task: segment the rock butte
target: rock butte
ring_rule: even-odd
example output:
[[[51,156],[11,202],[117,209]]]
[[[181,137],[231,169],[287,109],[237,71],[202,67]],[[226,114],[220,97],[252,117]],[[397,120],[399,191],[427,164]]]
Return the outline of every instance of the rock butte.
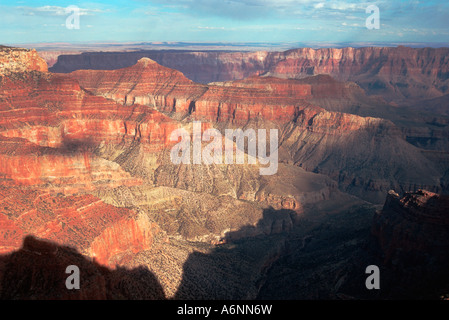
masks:
[[[312,91],[315,95],[344,93],[351,96],[351,90],[358,90],[357,85],[349,86],[343,83],[337,82],[330,77],[322,76],[318,79],[302,80],[290,80],[268,77],[269,78],[254,77],[240,81],[204,85],[193,82],[185,77],[181,72],[162,66],[147,58],[141,58],[135,66],[116,70],[81,70],[71,73],[70,77],[77,79],[82,87],[95,94],[110,98],[122,104],[127,105],[138,103],[156,107],[161,111],[172,114],[193,114],[195,118],[213,122],[231,122],[237,124],[245,124],[250,120],[258,117],[266,120],[284,123],[292,120],[302,111],[309,116],[308,120],[319,113],[327,113],[326,111],[307,102],[307,100],[313,98]],[[336,119],[344,117],[354,124],[344,128],[348,130],[358,130],[369,122],[378,122],[383,120],[336,114],[327,116]],[[328,89],[333,88],[334,93]],[[340,125],[337,120],[336,126]]]
[[[434,250],[446,250],[449,246],[449,214],[449,197],[422,190],[418,190],[420,191],[407,193],[402,197],[390,190],[383,208],[375,218],[372,230],[372,234],[376,237],[382,251],[386,264],[391,264],[395,257],[403,254],[410,253],[417,254],[418,252],[423,255]],[[444,257],[445,253],[439,252],[440,257]]]
[[[220,128],[228,126],[263,128],[276,127],[282,130],[280,145],[287,150],[288,156],[280,161],[290,161],[308,170],[326,174],[342,184],[346,190],[350,189],[358,195],[372,193],[366,198],[377,202],[383,201],[384,195],[389,189],[408,190],[416,186],[438,191],[439,180],[442,174],[416,149],[404,140],[404,136],[400,129],[390,121],[372,117],[364,117],[342,112],[329,111],[315,105],[314,102],[341,103],[348,105],[368,105],[372,108],[380,108],[378,99],[366,96],[361,88],[352,83],[339,82],[327,75],[320,75],[298,80],[267,77],[252,77],[248,79],[203,85],[192,82],[181,73],[160,65],[144,57],[133,66],[116,70],[78,70],[68,75],[78,80],[81,86],[96,94],[111,98],[124,105],[137,101],[153,107],[173,118],[188,120],[199,120],[213,123]],[[369,173],[360,167],[362,172],[353,172],[360,166],[346,162],[368,162],[373,164]],[[387,162],[391,164],[392,171],[381,168]],[[428,172],[417,177],[415,172]],[[392,159],[391,154],[403,154]],[[351,148],[352,144],[359,148]],[[356,191],[361,187],[364,191]]]

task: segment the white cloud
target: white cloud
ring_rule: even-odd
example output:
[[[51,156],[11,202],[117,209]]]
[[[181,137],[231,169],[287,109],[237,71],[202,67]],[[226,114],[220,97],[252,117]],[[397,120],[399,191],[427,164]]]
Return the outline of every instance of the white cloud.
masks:
[[[51,6],[47,5],[48,6],[34,7],[25,7],[21,6],[16,8],[20,10],[21,10],[27,15],[45,15],[62,16],[66,16],[72,12],[67,12],[66,7],[55,6]],[[79,8],[78,7],[80,16],[87,15],[93,15],[97,13],[103,12],[102,10],[98,9]]]
[[[225,28],[224,27],[220,27],[204,26],[200,26],[196,27],[199,29],[214,30],[225,30]]]
[[[355,3],[343,2],[344,1],[339,1],[337,2],[333,2],[330,4],[330,8],[334,10],[339,10],[343,11],[350,10],[354,10],[358,8],[360,9],[366,7],[362,7],[362,6]]]

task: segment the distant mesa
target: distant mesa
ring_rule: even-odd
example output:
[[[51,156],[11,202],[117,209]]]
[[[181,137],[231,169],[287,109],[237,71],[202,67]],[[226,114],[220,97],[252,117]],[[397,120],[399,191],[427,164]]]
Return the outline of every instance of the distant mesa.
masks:
[[[449,64],[446,58],[449,48],[370,47],[348,48],[326,48],[316,49],[306,48],[294,49],[281,52],[231,52],[227,51],[145,50],[133,52],[88,52],[77,55],[61,55],[50,71],[67,73],[77,70],[86,69],[109,70],[133,66],[141,57],[148,57],[164,66],[178,70],[194,81],[203,84],[243,79],[256,75],[270,75],[283,78],[302,78],[313,75],[328,74],[341,81],[351,81],[356,83],[371,95],[378,95],[389,101],[401,103],[415,99],[434,98],[447,94],[449,68]]]

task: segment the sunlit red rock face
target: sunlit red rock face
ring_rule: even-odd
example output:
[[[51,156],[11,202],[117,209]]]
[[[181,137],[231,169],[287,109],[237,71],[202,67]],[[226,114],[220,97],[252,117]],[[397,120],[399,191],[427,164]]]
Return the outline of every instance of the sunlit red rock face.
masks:
[[[132,67],[109,71],[82,70],[71,73],[70,76],[78,80],[81,86],[95,94],[104,96],[126,105],[140,103],[152,106],[156,106],[159,110],[170,113],[177,113],[186,115],[194,112],[196,117],[212,122],[219,121],[245,122],[259,115],[268,120],[278,120],[287,121],[291,120],[295,113],[295,100],[284,95],[283,107],[279,107],[279,103],[276,92],[269,90],[263,85],[250,87],[226,86],[207,86],[192,82],[181,73],[175,70],[164,67],[147,58],[142,58],[137,64]],[[301,87],[304,97],[310,90],[307,85]]]
[[[58,244],[71,246],[87,256],[94,258],[97,262],[107,266],[113,267],[124,263],[136,253],[150,248],[153,244],[155,236],[161,231],[156,224],[149,221],[147,217],[125,208],[118,208],[107,204],[92,195],[79,195],[67,196],[61,193],[56,194],[34,189],[23,189],[15,187],[2,187],[0,189],[1,199],[0,220],[2,220],[0,253],[7,253],[20,248],[25,235],[33,235],[40,238],[50,240]]]
[[[141,183],[139,178],[132,177],[130,173],[124,171],[118,164],[98,157],[93,152],[97,147],[107,145],[130,144],[134,142],[141,142],[147,152],[158,152],[169,144],[169,133],[179,126],[176,122],[157,111],[146,106],[136,105],[132,107],[125,107],[104,98],[95,96],[80,88],[76,81],[68,77],[32,71],[34,72],[15,73],[1,79],[0,96],[0,110],[2,114],[0,121],[0,134],[2,141],[0,146],[1,174],[6,183],[22,185],[51,185],[56,189],[61,188],[67,191],[71,189],[75,192],[84,188],[91,189],[103,186],[134,185]]]
[[[115,187],[122,185],[138,185],[142,183],[141,179],[132,176],[115,163],[96,156],[88,150],[81,150],[71,151],[63,148],[59,149],[38,146],[22,138],[6,138],[0,135],[0,180],[2,185],[9,186],[35,187],[56,192],[62,192],[70,194],[103,188]]]
[[[251,77],[243,80],[203,85],[192,82],[179,72],[162,66],[147,58],[142,58],[137,64],[131,67],[115,70],[79,70],[68,75],[75,78],[83,88],[96,94],[111,98],[124,105],[138,101],[155,107],[171,116],[189,116],[191,120],[195,119],[218,124],[229,123],[242,126],[252,121],[273,122],[281,127],[293,121],[295,128],[316,134],[333,135],[344,135],[352,132],[381,130],[384,134],[399,133],[391,122],[377,118],[357,116],[345,113],[327,111],[307,101],[338,96],[340,100],[357,103],[356,95],[366,98],[362,90],[356,85],[339,82],[328,76],[320,76],[297,80],[268,77]],[[292,128],[286,128],[291,133]]]
[[[382,97],[392,100],[413,99],[421,99],[439,96],[447,91],[449,69],[448,48],[430,48],[415,49],[400,46],[395,48],[386,47],[382,48],[369,47],[365,48],[319,49],[315,50],[308,48],[290,50],[279,54],[273,61],[277,61],[269,67],[268,73],[274,75],[282,75],[290,77],[296,77],[311,74],[329,74],[340,80],[348,80],[356,82],[370,93],[375,94],[382,94]]]
[[[105,266],[126,265],[140,252],[150,249],[167,234],[158,224],[169,226],[168,233],[196,240],[215,239],[231,226],[237,230],[242,224],[254,225],[262,217],[263,209],[256,204],[250,204],[240,198],[255,200],[260,176],[240,166],[224,172],[220,169],[210,170],[212,180],[203,181],[205,167],[196,168],[198,180],[190,175],[170,177],[188,191],[164,189],[169,206],[176,206],[165,216],[165,203],[160,198],[161,189],[153,186],[153,182],[171,186],[171,180],[164,176],[164,169],[158,171],[155,178],[151,176],[158,165],[157,158],[174,143],[169,141],[170,133],[182,125],[152,107],[135,103],[136,99],[129,103],[120,104],[87,91],[69,76],[33,70],[13,72],[1,78],[0,97],[0,121],[1,243],[1,252],[6,254],[19,249],[28,234],[75,248],[81,253]],[[186,92],[186,88],[203,91],[202,87],[181,76],[177,71],[169,70],[169,74],[158,72],[156,64],[145,60],[136,66],[144,70],[151,66],[154,90],[166,94],[174,93],[177,98]],[[300,188],[289,198],[273,192],[265,192],[258,200],[266,205],[293,208],[299,213],[302,209],[296,199],[305,193],[308,199],[313,199],[314,188]],[[109,200],[106,194],[114,189],[113,206],[88,193],[95,193]],[[130,190],[144,194],[140,202],[129,201]],[[133,78],[137,73],[129,72],[129,82],[123,81],[123,88],[135,83],[142,77]],[[317,190],[325,196],[330,192],[324,180]],[[251,173],[250,181],[239,181],[245,170]],[[208,203],[218,210],[210,212],[207,222],[202,218],[209,213]],[[220,196],[236,191],[224,203]],[[206,190],[211,182],[223,178],[210,190]],[[136,86],[142,93],[149,88],[144,81],[142,88]],[[179,204],[171,202],[175,195],[182,200]],[[246,191],[245,183],[251,185],[251,190]],[[203,130],[211,125],[203,122]],[[151,220],[145,212],[151,212],[153,216]],[[149,206],[160,210],[147,211]]]
[[[311,106],[310,101],[337,98],[347,104],[361,104],[362,99],[370,101],[357,85],[339,82],[328,76],[321,76],[298,80],[290,80],[271,77],[251,77],[244,80],[204,85],[192,82],[179,72],[162,66],[147,58],[142,58],[137,64],[131,67],[115,70],[81,70],[71,73],[70,77],[77,79],[82,87],[89,91],[112,99],[122,104],[132,104],[136,102],[156,107],[161,111],[172,114],[191,115],[198,119],[213,122],[232,122],[238,124],[244,124],[253,119],[259,118],[264,120],[285,123],[295,119],[300,111],[311,108],[323,112],[324,110]],[[338,109],[338,105],[334,105],[334,109]]]
[[[2,115],[0,122],[0,134],[9,137],[24,137],[32,142],[43,146],[56,147],[61,147],[65,144],[82,139],[86,142],[99,143],[106,140],[117,143],[124,139],[137,139],[143,142],[151,140],[153,149],[157,150],[165,146],[168,139],[166,133],[177,127],[174,121],[158,112],[147,107],[136,105],[131,108],[126,108],[111,101],[91,94],[80,88],[79,84],[69,77],[45,73],[17,73],[2,80],[0,91],[0,108]]]
[[[82,81],[82,86],[95,94],[104,96],[125,105],[141,104],[162,106],[169,111],[187,111],[191,101],[195,99],[206,91],[207,87],[196,84],[184,76],[181,72],[161,66],[150,59],[143,58],[134,66],[116,71],[106,71],[100,72],[92,70],[86,70],[72,74],[73,78]]]

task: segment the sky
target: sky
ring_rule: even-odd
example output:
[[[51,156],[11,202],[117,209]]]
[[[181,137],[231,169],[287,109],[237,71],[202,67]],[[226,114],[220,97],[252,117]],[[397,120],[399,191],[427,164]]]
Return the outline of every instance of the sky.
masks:
[[[16,1],[0,0],[0,44],[38,43],[47,42],[197,42],[262,42],[266,43],[287,42],[449,42],[449,1],[416,1],[389,0],[382,1],[264,0],[118,0],[87,2],[89,1]],[[366,19],[372,24],[375,12],[365,10],[371,5],[375,5],[379,10],[379,29],[367,28]],[[75,6],[79,15],[79,25],[76,26],[75,11],[65,10]]]

